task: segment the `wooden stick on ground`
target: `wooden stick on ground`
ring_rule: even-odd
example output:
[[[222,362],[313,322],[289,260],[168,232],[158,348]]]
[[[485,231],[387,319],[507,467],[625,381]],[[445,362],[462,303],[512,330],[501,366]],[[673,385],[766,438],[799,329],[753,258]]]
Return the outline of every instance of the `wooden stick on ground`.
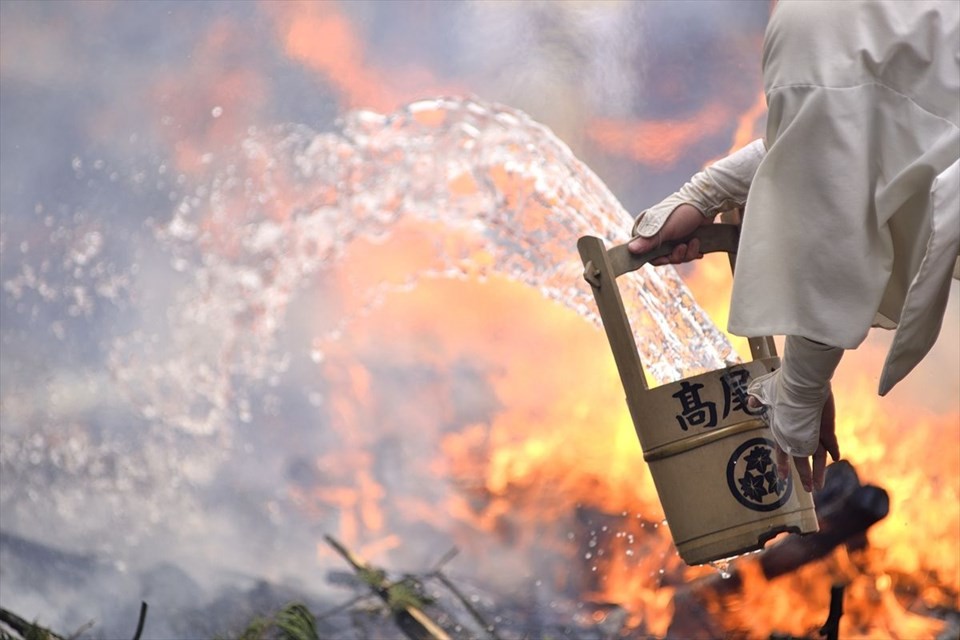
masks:
[[[451,640],[447,632],[436,623],[420,608],[410,603],[401,603],[394,612],[394,618],[401,630],[412,640]],[[396,585],[385,578],[383,572],[371,566],[331,536],[325,535],[326,542],[345,559],[383,601],[390,605],[394,604],[391,594],[390,589]]]
[[[45,628],[30,622],[5,609],[0,608],[0,621],[8,626],[24,638],[44,638],[50,640],[64,640],[61,636]]]

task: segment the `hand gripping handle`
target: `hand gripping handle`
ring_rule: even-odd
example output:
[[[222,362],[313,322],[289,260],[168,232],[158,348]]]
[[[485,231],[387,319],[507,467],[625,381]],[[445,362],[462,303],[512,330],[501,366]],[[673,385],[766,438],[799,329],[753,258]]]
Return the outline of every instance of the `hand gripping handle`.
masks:
[[[611,263],[613,278],[638,269],[647,263],[664,256],[670,255],[677,244],[688,243],[695,238],[700,240],[700,252],[704,254],[719,252],[724,252],[736,256],[739,239],[739,226],[732,224],[711,224],[700,227],[695,232],[681,241],[663,244],[659,247],[643,254],[634,254],[629,251],[627,244],[618,245],[612,248],[607,252]]]
[[[632,331],[624,309],[616,278],[627,273],[637,270],[645,264],[663,256],[669,255],[677,244],[688,242],[694,238],[699,239],[701,254],[724,252],[729,253],[731,266],[733,270],[739,239],[739,225],[719,223],[701,226],[696,232],[679,242],[667,243],[646,253],[638,255],[630,252],[626,243],[606,250],[601,239],[593,236],[582,236],[577,243],[584,266],[584,279],[590,284],[625,388],[639,391],[648,389]],[[776,349],[771,337],[749,338],[750,349],[754,359],[776,356]]]

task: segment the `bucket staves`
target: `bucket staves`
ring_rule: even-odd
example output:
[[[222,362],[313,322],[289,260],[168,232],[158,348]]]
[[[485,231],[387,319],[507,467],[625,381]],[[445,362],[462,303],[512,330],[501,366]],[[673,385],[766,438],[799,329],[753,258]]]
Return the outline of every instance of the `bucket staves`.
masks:
[[[649,389],[616,279],[673,250],[669,243],[644,255],[632,255],[624,244],[607,250],[601,238],[582,236],[577,243],[584,266],[584,278],[591,286],[620,376],[631,416],[679,555],[689,566],[720,560],[761,548],[766,541],[781,532],[810,533],[819,530],[811,495],[792,483],[792,474],[785,482],[777,477],[774,444],[769,429],[756,411],[748,408],[746,390],[750,380],[780,367],[772,337],[757,337],[749,340],[753,360]],[[703,253],[727,252],[734,267],[740,228],[732,224],[705,225],[696,232]]]

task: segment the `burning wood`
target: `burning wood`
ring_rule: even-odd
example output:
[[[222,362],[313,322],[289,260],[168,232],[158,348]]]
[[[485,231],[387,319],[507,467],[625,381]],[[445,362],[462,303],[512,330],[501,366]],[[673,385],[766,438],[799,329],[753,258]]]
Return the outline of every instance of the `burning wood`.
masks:
[[[771,579],[794,570],[800,566],[826,556],[842,543],[851,540],[858,546],[864,544],[863,535],[868,528],[885,517],[889,512],[889,496],[884,489],[871,485],[861,485],[852,466],[844,460],[828,467],[827,482],[822,490],[815,495],[820,532],[806,536],[791,536],[765,551],[760,558],[764,578]]]

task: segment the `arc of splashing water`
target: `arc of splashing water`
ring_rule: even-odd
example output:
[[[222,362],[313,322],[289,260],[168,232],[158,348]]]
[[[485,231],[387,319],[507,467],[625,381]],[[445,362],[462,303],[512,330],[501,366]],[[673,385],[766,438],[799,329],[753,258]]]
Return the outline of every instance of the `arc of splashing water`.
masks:
[[[192,401],[156,408],[192,432],[216,432],[232,414],[247,415],[237,381],[258,384],[282,367],[283,356],[276,351],[275,339],[289,303],[301,284],[335,261],[356,238],[385,238],[399,219],[414,217],[473,232],[478,248],[493,258],[488,271],[526,283],[599,325],[576,253],[576,239],[584,234],[599,235],[612,244],[626,242],[630,217],[604,183],[545,127],[518,110],[473,99],[446,98],[413,103],[388,116],[360,110],[345,116],[340,133],[318,133],[306,127],[289,125],[251,133],[234,157],[221,159],[209,183],[182,202],[158,237],[192,281],[178,294],[177,311],[170,319],[171,358],[159,368],[153,362],[154,380],[136,373],[142,402],[162,406],[171,385]],[[722,366],[736,355],[727,340],[702,311],[672,268],[646,268],[622,287],[628,314],[644,314],[650,319],[636,339],[651,376],[662,382]],[[413,286],[422,277],[461,277],[476,251],[441,249],[439,268],[410,275],[403,286]],[[385,292],[377,289],[366,292],[370,306]]]

